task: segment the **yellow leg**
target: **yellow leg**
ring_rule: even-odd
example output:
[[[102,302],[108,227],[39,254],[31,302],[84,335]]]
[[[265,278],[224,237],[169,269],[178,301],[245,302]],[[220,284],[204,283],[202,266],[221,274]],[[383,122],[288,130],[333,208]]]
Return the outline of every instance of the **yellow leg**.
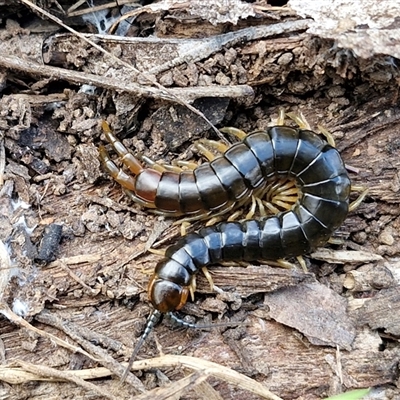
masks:
[[[152,160],[148,157],[143,155],[141,158],[150,168],[155,170],[161,172],[161,173],[166,171],[166,167],[165,169],[163,165],[158,164]]]
[[[337,245],[343,245],[344,243],[344,241],[342,239],[338,238],[331,237],[328,239],[328,243],[330,244]]]
[[[194,145],[197,150],[209,161],[210,161],[214,160],[216,156],[200,142],[196,142]]]
[[[242,211],[238,211],[240,210],[236,211],[227,218],[227,221],[231,222],[237,220],[237,218],[238,218],[242,215]]]
[[[325,137],[327,141],[332,147],[336,147],[335,140],[331,133],[324,127],[320,125],[318,125],[318,128],[321,134]]]
[[[210,285],[210,289],[213,290],[214,290],[214,283],[211,275],[206,267],[203,267],[202,270],[203,273]]]
[[[298,194],[298,190],[295,184],[295,181],[291,179],[290,178],[287,182],[282,185],[282,184],[278,187],[276,188],[276,192],[279,193],[285,192],[285,194]],[[285,180],[281,180],[282,183]]]
[[[213,212],[214,213],[214,217],[212,218],[216,218],[221,216],[227,213],[233,209],[234,208],[240,205],[240,204],[233,202],[228,206],[223,208],[222,210],[215,213],[214,211],[205,212],[201,215],[198,214],[198,213],[192,216],[184,218],[180,220],[174,222],[173,225],[177,225],[182,223],[183,222],[187,221],[188,222],[207,219],[206,218]]]
[[[261,216],[264,217],[268,214],[267,213],[264,206],[263,201],[259,198],[257,196],[256,201],[257,202],[260,213]]]
[[[273,214],[277,214],[281,211],[279,209],[274,206],[271,202],[264,200],[262,201],[265,207]]]
[[[107,122],[103,120],[102,127],[105,136],[107,140],[112,146],[115,152],[117,153],[123,164],[127,166],[131,173],[135,175],[139,174],[143,169],[143,167],[140,162],[122,143],[113,133],[110,128]],[[100,149],[100,157],[104,163],[109,158],[107,153],[103,146]]]
[[[214,284],[212,277],[207,268],[208,267],[203,267],[202,270],[203,273],[210,285],[211,290],[216,292],[219,293],[223,293],[223,290],[219,288],[219,287]]]
[[[194,296],[196,289],[196,275],[193,275],[191,282],[189,286],[189,290],[192,302],[194,302],[195,298]]]
[[[162,166],[165,170],[173,172],[175,172],[179,173],[183,171],[182,168],[181,168],[177,165],[162,164]]]
[[[287,113],[286,115],[291,119],[298,125],[300,129],[311,130],[311,128],[309,124],[302,113],[300,112],[298,113]]]
[[[285,178],[283,179],[278,179],[273,181],[266,187],[265,192],[263,203],[271,212],[275,214],[283,210],[291,210],[298,200],[299,196],[299,191],[295,184],[294,180],[289,178]]]
[[[180,230],[181,236],[185,236],[187,233],[187,229],[190,225],[190,222],[186,221],[183,221],[181,225],[181,226]]]
[[[310,124],[308,122],[304,116],[301,112],[297,113],[287,113],[286,115],[296,123],[300,129],[311,130]],[[336,147],[334,138],[330,132],[327,129],[320,125],[318,125],[318,128],[321,134],[325,137],[327,141],[332,147]],[[279,124],[278,122],[278,125],[283,125],[283,123]],[[280,118],[278,118],[278,121],[280,121]]]
[[[195,169],[198,167],[198,164],[194,163],[194,162],[178,160],[177,162],[176,162],[179,167],[182,167],[182,169],[194,170]]]
[[[273,260],[269,260],[266,262],[270,265],[280,267],[287,269],[292,269],[296,266],[295,265],[283,259],[279,259],[274,261]],[[265,260],[260,260],[260,263],[265,262]]]
[[[363,186],[359,186],[355,185],[353,186],[351,186],[351,190],[354,191],[358,192],[362,192],[356,200],[349,204],[349,212],[352,211],[353,211],[363,202],[365,198],[368,193],[369,189]]]
[[[276,123],[278,126],[282,126],[285,125],[285,113],[283,109],[279,109],[279,111],[278,118]]]
[[[254,216],[256,209],[257,204],[254,196],[252,196],[252,201],[250,209],[248,213],[246,214],[245,219],[249,220],[250,219]]]
[[[221,142],[207,139],[200,139],[199,142],[200,143],[204,144],[205,146],[215,150],[219,153],[224,153],[228,150],[229,146]]]
[[[222,217],[220,216],[218,217],[213,217],[208,220],[205,224],[206,227],[211,226],[216,224],[222,221]]]
[[[181,169],[178,165],[160,164],[159,164],[150,159],[149,157],[142,155],[141,158],[150,168],[158,171],[162,173],[163,172],[168,171],[175,172],[179,173],[182,172],[182,167]]]
[[[101,146],[99,149],[100,158],[103,167],[106,172],[118,183],[123,187],[129,190],[135,190],[136,183],[134,177],[128,174],[122,169],[118,167],[110,157],[104,146]]]
[[[264,204],[264,202],[258,197],[253,195],[252,197],[252,201],[250,209],[246,215],[245,218],[247,220],[252,219],[258,207],[259,212],[262,218],[263,217],[267,215],[267,213]]]
[[[248,135],[244,131],[237,128],[231,127],[225,127],[220,129],[220,132],[229,134],[234,136],[241,140],[243,140]]]
[[[160,257],[164,257],[165,255],[165,248],[164,250],[160,249],[149,248],[149,249],[147,250],[153,254],[159,255]]]
[[[301,267],[304,272],[308,272],[308,271],[305,260],[304,260],[303,256],[297,256],[296,258],[299,263]]]

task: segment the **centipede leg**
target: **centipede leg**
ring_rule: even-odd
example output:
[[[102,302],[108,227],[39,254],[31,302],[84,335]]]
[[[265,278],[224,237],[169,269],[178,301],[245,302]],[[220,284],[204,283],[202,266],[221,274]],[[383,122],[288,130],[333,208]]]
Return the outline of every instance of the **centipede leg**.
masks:
[[[227,219],[227,221],[231,222],[236,220],[242,215],[242,211],[238,210],[237,211],[230,215]]]
[[[102,126],[104,134],[107,140],[111,145],[116,153],[117,153],[123,164],[127,166],[130,171],[131,172],[136,175],[140,173],[143,169],[143,167],[139,161],[122,143],[112,132],[108,124],[103,120]],[[102,156],[108,156],[107,152],[105,151],[104,147],[100,149],[100,156],[102,160],[106,160]]]
[[[194,145],[194,147],[198,150],[201,155],[205,157],[208,161],[212,161],[214,160],[216,156],[200,142],[196,142]]]
[[[300,129],[307,130],[311,130],[311,128],[308,122],[304,116],[301,112],[297,113],[294,113],[290,112],[285,114],[291,119],[298,125]]]
[[[332,237],[330,237],[327,242],[328,243],[332,245],[343,245],[344,243],[343,239],[336,237],[338,238]]]
[[[222,218],[220,217],[213,217],[209,219],[205,224],[205,226],[211,226],[217,224],[217,223],[222,221]]]
[[[301,267],[304,272],[308,272],[307,266],[305,260],[303,256],[297,256],[296,258],[299,263]]]
[[[143,155],[139,156],[141,157],[142,161],[146,163],[150,168],[162,173],[163,172],[164,172],[167,170],[164,165],[159,164],[154,161],[148,157]]]
[[[187,217],[174,222],[173,225],[179,225],[183,223],[181,222],[190,222],[205,219],[213,212],[211,211],[201,215],[201,217],[197,214],[190,217]],[[240,203],[231,202],[233,203],[224,208],[220,211],[215,213],[213,217],[214,218],[216,218],[214,221],[220,221],[217,218],[229,212],[230,211],[234,208],[240,206]]]
[[[207,268],[208,267],[204,267],[201,269],[203,273],[210,285],[210,289],[218,293],[223,293],[223,290],[221,289],[217,286],[214,283],[211,275]]]
[[[319,132],[325,137],[327,141],[332,147],[336,147],[335,139],[334,138],[332,134],[324,127],[320,125],[318,125]]]
[[[311,129],[310,125],[302,113],[297,113],[287,113],[286,115],[290,118],[298,125],[300,129],[311,130]],[[327,141],[332,147],[336,147],[335,140],[332,134],[324,127],[320,125],[318,125],[319,132],[325,137]],[[279,121],[279,116],[278,119]]]
[[[189,292],[191,297],[192,302],[194,302],[195,298],[195,292],[197,287],[196,282],[196,275],[193,275],[189,288]]]
[[[209,219],[205,224],[205,226],[211,226],[216,224],[224,220],[223,214],[219,216],[216,216]],[[226,220],[230,222],[237,220],[243,213],[241,210],[237,210],[229,216]]]
[[[149,248],[148,251],[153,254],[158,255],[161,257],[165,257],[165,249],[163,250],[164,249],[159,249]]]
[[[280,108],[278,113],[278,117],[276,121],[276,125],[280,126],[284,126],[285,124],[285,116],[286,116],[285,112],[283,108]]]
[[[271,212],[275,214],[283,210],[291,210],[298,200],[299,196],[299,190],[296,186],[293,180],[289,178],[284,180],[280,179],[272,182],[266,187],[264,197],[262,201],[266,208]]]
[[[274,260],[269,260],[267,261],[268,265],[275,266],[287,269],[291,269],[295,268],[295,265],[286,260],[282,259],[280,259],[273,261]],[[260,264],[261,263],[265,262],[265,260],[259,260]]]
[[[205,139],[200,139],[198,142],[214,150],[219,154],[222,154],[226,152],[229,148],[230,147],[221,142],[213,140]]]
[[[180,227],[180,230],[181,236],[185,236],[187,233],[187,229],[190,225],[190,222],[186,221],[183,221]]]
[[[177,163],[178,166],[181,167],[182,171],[184,169],[193,170],[197,168],[198,166],[199,165],[193,162],[188,161],[178,160]]]
[[[236,137],[241,140],[245,139],[247,135],[247,133],[237,128],[231,127],[225,127],[220,129],[220,132],[229,134]]]
[[[135,190],[135,182],[134,177],[129,175],[116,165],[110,157],[108,153],[102,145],[99,149],[100,157],[103,167],[106,171],[115,181],[128,190]]]
[[[247,214],[246,213],[245,219],[251,219],[254,215],[256,210],[257,204],[255,196],[252,196],[252,201],[250,209]]]
[[[363,186],[352,185],[351,188],[352,191],[361,192],[361,193],[356,200],[350,203],[349,207],[349,211],[353,211],[360,206],[360,205],[364,200],[369,191],[368,188],[367,188]]]
[[[264,206],[269,210],[271,214],[277,214],[281,211],[279,209],[274,206],[271,202],[267,201],[263,201]]]
[[[180,166],[176,165],[162,164],[165,170],[172,172],[176,172],[179,173],[183,171],[183,170]]]
[[[205,226],[210,226],[215,224],[223,220],[222,216],[223,216],[228,212],[237,207],[241,205],[241,203],[233,203],[227,207],[223,210],[217,213],[210,219],[206,222]],[[238,218],[242,213],[242,212],[238,210],[234,213],[226,220],[231,221],[232,221]]]

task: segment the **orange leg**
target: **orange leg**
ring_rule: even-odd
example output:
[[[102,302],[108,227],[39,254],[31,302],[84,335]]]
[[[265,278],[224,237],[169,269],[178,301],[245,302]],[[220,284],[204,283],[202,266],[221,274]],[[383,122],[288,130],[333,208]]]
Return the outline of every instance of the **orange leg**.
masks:
[[[143,167],[139,161],[122,143],[112,132],[108,124],[103,120],[102,126],[105,136],[107,140],[112,146],[115,152],[117,153],[123,164],[127,166],[131,173],[138,175],[143,169]],[[102,152],[100,152],[101,156],[102,157]],[[103,153],[106,153],[105,150]]]

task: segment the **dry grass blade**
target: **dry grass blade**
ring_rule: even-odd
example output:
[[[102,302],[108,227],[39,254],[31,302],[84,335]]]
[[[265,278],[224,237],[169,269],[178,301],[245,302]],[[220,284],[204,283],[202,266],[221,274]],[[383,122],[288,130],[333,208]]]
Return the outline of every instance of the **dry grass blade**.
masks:
[[[193,387],[197,386],[203,382],[207,379],[207,374],[201,371],[197,371],[177,381],[171,383],[163,387],[159,387],[154,389],[147,393],[136,396],[131,400],[152,400],[155,398],[158,400],[171,400],[180,399],[182,395],[188,391]]]
[[[132,369],[137,370],[156,368],[178,367],[179,366],[188,368],[194,370],[200,370],[204,373],[234,385],[269,400],[281,400],[281,398],[272,393],[260,383],[227,367],[208,361],[194,357],[166,355],[162,357],[150,359],[148,360],[138,361],[133,364]]]
[[[120,399],[101,387],[86,381],[80,378],[75,375],[68,374],[63,371],[56,370],[56,369],[41,365],[35,365],[27,362],[17,361],[23,370],[27,371],[36,375],[42,376],[53,379],[55,378],[61,380],[73,382],[77,385],[88,391],[92,391],[99,394],[104,398],[112,400]]]

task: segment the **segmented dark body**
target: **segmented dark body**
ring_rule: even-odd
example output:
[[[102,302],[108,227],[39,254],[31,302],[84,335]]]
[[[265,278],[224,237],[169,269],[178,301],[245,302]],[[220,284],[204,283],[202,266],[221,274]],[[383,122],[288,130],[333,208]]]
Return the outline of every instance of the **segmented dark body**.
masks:
[[[211,208],[223,194],[227,200],[240,197],[245,190],[252,191],[263,185],[270,176],[289,176],[295,179],[300,192],[299,200],[293,209],[274,216],[240,222],[224,222],[185,236],[167,249],[165,258],[158,263],[149,285],[149,296],[155,309],[161,312],[168,312],[181,308],[186,301],[190,284],[194,275],[203,267],[221,261],[233,260],[238,261],[273,260],[305,254],[314,248],[325,244],[334,231],[342,224],[348,212],[350,188],[350,179],[338,151],[313,132],[281,126],[277,126],[264,131],[252,133],[245,138],[243,142],[233,146],[220,158],[202,168],[212,172],[203,174],[210,178],[204,180],[200,193],[206,193],[203,198]]]
[[[133,175],[128,174],[118,168],[110,158],[104,147],[100,147],[100,157],[106,170],[124,187],[133,200],[145,207],[151,208],[154,212],[169,216],[184,215],[188,220],[205,218],[210,215],[221,215],[242,204],[252,195],[261,195],[269,179],[272,175],[285,175],[297,178],[299,187],[311,194],[320,191],[323,198],[338,190],[342,191],[348,187],[348,179],[337,151],[313,132],[284,126],[277,126],[249,134],[244,140],[231,146],[223,155],[201,165],[195,169],[180,172],[170,171],[158,171],[152,168],[144,168],[111,132],[106,124],[104,128],[106,136]],[[305,185],[312,185],[328,179],[327,185],[319,184],[317,188],[306,188]],[[333,179],[337,176],[341,176],[338,181]],[[337,201],[334,195],[333,201]]]

